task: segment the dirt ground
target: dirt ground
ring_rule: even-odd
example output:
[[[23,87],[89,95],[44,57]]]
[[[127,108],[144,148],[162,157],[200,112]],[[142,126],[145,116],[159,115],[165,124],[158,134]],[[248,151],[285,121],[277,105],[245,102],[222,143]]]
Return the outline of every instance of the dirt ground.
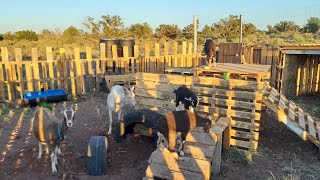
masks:
[[[86,156],[88,143],[91,136],[102,135],[108,137],[108,162],[107,175],[100,179],[141,179],[145,174],[148,159],[154,149],[152,139],[145,137],[136,137],[129,135],[124,143],[119,144],[114,141],[112,136],[107,136],[108,118],[108,113],[106,109],[106,95],[99,95],[98,97],[88,98],[78,103],[79,110],[76,115],[74,126],[68,132],[67,140],[63,142],[62,147],[63,156],[59,156],[58,174],[52,176],[50,158],[45,152],[40,160],[37,159],[38,149],[38,144],[32,132],[32,114],[35,108],[17,108],[0,103],[0,179],[90,179],[86,174]],[[289,130],[282,124],[277,121],[274,114],[268,111],[266,118],[262,123],[262,128],[260,134],[258,153],[246,153],[233,149],[223,152],[221,172],[216,179],[320,179],[320,153],[318,148],[308,141],[304,142],[299,137]],[[316,102],[320,102],[320,96],[316,96],[317,99],[313,98],[304,100],[300,98],[301,104],[309,104],[308,101]],[[56,104],[55,111],[57,116],[62,117],[60,112],[62,108],[62,104]],[[312,108],[319,111],[319,106],[316,106]]]

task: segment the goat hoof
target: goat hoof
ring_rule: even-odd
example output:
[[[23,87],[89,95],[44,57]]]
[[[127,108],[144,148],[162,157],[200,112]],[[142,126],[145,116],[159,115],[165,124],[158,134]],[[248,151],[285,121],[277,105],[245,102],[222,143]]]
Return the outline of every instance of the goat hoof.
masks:
[[[37,159],[41,159],[41,156],[38,156]]]
[[[57,173],[57,169],[56,168],[52,168],[52,174],[53,174]]]

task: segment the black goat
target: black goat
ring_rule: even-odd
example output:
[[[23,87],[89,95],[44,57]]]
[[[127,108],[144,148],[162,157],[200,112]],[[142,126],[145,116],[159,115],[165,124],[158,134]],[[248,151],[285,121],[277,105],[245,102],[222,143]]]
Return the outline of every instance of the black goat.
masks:
[[[204,46],[204,51],[206,55],[206,63],[209,64],[210,64],[212,60],[216,58],[216,46],[213,41],[214,40],[208,39],[207,39]]]
[[[176,111],[187,110],[189,110],[193,112],[193,110],[199,103],[199,99],[201,99],[197,97],[194,92],[189,89],[185,86],[181,86],[176,90],[174,90],[174,92],[176,96]]]

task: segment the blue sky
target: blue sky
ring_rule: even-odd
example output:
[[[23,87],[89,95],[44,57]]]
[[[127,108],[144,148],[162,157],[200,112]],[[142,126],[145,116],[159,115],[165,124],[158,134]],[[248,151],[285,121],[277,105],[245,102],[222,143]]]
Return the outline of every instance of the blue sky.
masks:
[[[27,29],[39,32],[43,29],[47,29],[51,30],[58,29],[63,30],[71,25],[78,27],[83,29],[82,22],[87,15],[98,19],[103,15],[119,15],[126,26],[136,23],[148,22],[154,29],[161,24],[176,24],[181,28],[192,23],[194,14],[198,17],[200,24],[200,30],[206,24],[210,25],[232,14],[237,15],[242,14],[244,21],[254,23],[259,29],[265,29],[267,24],[272,24],[284,20],[290,20],[294,21],[299,25],[304,25],[310,16],[316,17],[320,17],[320,0],[269,0],[265,1],[259,0],[235,0],[221,1],[210,0],[206,1],[202,0],[162,0],[158,1],[146,0],[91,0],[87,1],[83,0],[2,0],[1,4],[0,29],[0,33],[4,33],[10,31],[14,32]]]

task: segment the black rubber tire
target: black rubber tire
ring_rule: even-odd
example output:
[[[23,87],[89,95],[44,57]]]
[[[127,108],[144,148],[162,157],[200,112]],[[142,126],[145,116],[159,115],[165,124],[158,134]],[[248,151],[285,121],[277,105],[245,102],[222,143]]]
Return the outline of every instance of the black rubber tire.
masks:
[[[124,114],[124,123],[125,131],[124,135],[120,135],[120,123],[117,124],[115,132],[114,138],[117,143],[123,143],[127,134],[131,134],[133,129],[132,130],[134,124],[141,123],[145,125],[145,126],[149,128],[153,128],[157,126],[158,120],[164,116],[157,113],[154,111],[147,109],[140,109],[132,112],[128,112],[125,116]],[[146,122],[142,122],[143,117],[144,115],[145,121]]]
[[[97,176],[106,175],[107,169],[107,138],[103,136],[94,136],[90,138],[87,155],[88,156],[87,161],[87,174],[91,176]]]

